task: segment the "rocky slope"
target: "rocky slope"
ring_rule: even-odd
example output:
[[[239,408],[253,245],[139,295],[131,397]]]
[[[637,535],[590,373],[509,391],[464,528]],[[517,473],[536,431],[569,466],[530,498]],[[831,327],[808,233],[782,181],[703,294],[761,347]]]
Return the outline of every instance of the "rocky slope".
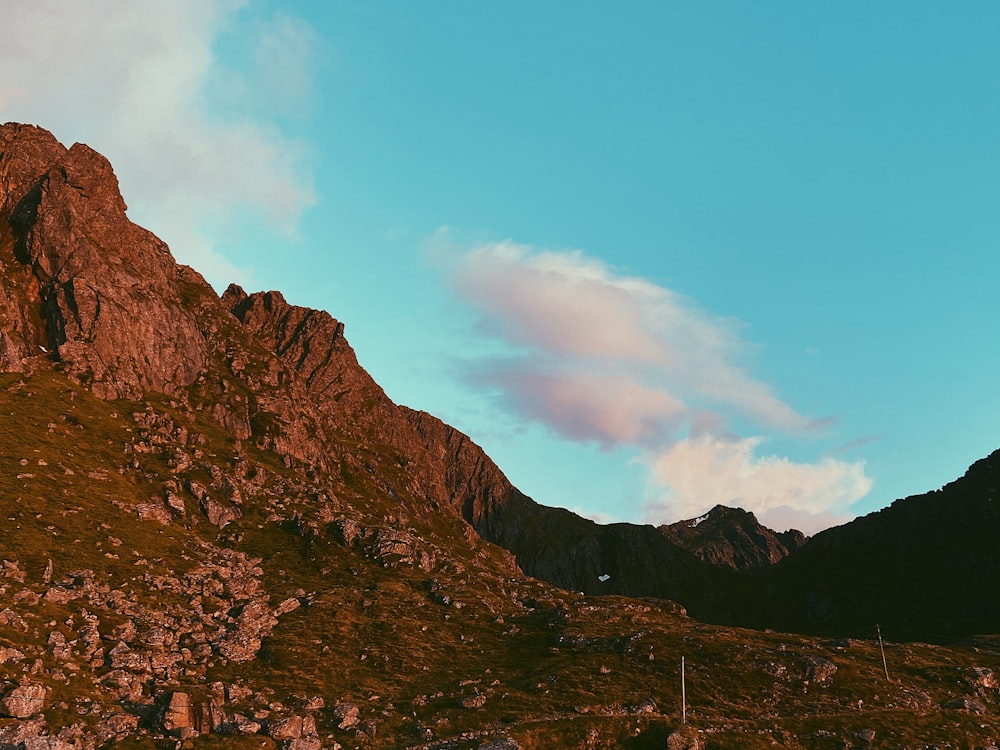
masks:
[[[876,643],[735,630],[698,623],[671,601],[596,595],[615,593],[675,595],[700,613],[721,619],[746,615],[731,609],[754,579],[706,563],[652,527],[600,526],[526,499],[470,439],[431,416],[393,404],[357,362],[336,318],[289,304],[276,292],[250,294],[232,286],[220,299],[194,270],[176,265],[160,240],[129,222],[110,164],[86,146],[64,147],[42,128],[10,124],[0,127],[0,685],[0,750],[193,747],[274,748],[786,747],[903,746],[940,739],[984,746],[998,736],[1000,648],[990,637],[953,648],[889,644],[895,680],[886,684]],[[688,726],[680,723],[679,657],[687,661]],[[523,574],[525,568],[569,587],[560,590]],[[773,569],[792,570],[810,544]]]

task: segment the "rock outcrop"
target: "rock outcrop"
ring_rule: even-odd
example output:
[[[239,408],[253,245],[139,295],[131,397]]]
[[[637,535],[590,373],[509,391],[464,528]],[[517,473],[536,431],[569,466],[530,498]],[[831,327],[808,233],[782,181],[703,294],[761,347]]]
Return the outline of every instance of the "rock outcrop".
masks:
[[[106,159],[82,143],[64,150],[48,132],[20,126],[4,126],[0,142],[0,171],[5,189],[0,205],[10,208],[7,228],[0,242],[5,251],[0,263],[13,268],[22,267],[17,276],[28,282],[22,290],[21,306],[33,311],[33,326],[9,314],[2,335],[5,353],[2,364],[8,370],[21,370],[26,359],[44,352],[58,359],[71,374],[90,386],[95,393],[105,398],[136,398],[149,389],[170,394],[191,384],[208,362],[208,345],[183,300],[185,285],[209,289],[197,272],[176,266],[165,244],[127,219],[116,177]]]
[[[6,716],[17,719],[26,719],[41,713],[46,705],[46,699],[48,691],[43,685],[26,681],[16,687],[0,701],[0,709]]]

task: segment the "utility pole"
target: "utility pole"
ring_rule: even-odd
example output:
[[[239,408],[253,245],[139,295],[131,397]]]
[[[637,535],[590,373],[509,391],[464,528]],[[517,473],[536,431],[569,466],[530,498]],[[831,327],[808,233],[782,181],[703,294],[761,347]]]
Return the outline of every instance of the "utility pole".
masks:
[[[888,682],[890,681],[884,649],[884,647],[879,625],[876,623],[876,629],[877,631],[880,649],[886,680]]]
[[[682,655],[681,664],[681,677],[682,699],[682,724],[686,724],[686,696],[685,673],[685,660]]]

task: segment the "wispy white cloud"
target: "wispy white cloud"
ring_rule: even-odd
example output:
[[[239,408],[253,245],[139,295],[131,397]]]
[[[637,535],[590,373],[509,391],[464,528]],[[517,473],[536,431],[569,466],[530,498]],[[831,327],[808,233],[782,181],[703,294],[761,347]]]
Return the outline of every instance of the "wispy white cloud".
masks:
[[[260,107],[221,111],[209,90],[227,80],[234,95],[253,96],[258,83],[224,67],[214,52],[218,39],[234,21],[243,4],[235,0],[95,0],[85,3],[38,0],[8,14],[0,28],[0,119],[34,122],[51,130],[61,141],[84,141],[109,157],[117,171],[132,217],[164,238],[178,259],[195,265],[217,285],[244,273],[217,251],[210,232],[246,208],[284,231],[293,231],[302,212],[315,202],[306,146],[284,136],[275,124],[277,118]],[[281,71],[287,91],[308,83],[305,62],[312,39],[308,26],[282,15],[258,25],[260,55],[274,58],[278,50],[303,49],[298,58],[286,54]]]
[[[646,520],[656,523],[668,516],[692,517],[717,504],[740,507],[754,512],[762,523],[784,530],[795,524],[805,533],[813,533],[832,524],[851,520],[850,505],[871,491],[872,482],[865,474],[863,461],[847,462],[826,457],[814,463],[799,463],[774,455],[759,456],[757,450],[763,440],[759,437],[729,439],[706,435],[699,438],[686,438],[646,458],[651,470],[651,500],[646,508]]]
[[[762,438],[732,435],[733,422],[749,423],[762,430],[805,436],[824,423],[802,415],[776,395],[769,385],[752,376],[744,363],[751,348],[741,339],[739,322],[714,316],[674,291],[641,278],[618,275],[605,264],[576,250],[540,250],[508,241],[477,245],[464,252],[439,252],[437,257],[451,259],[455,291],[481,313],[480,333],[507,346],[506,356],[481,358],[469,364],[470,378],[497,391],[506,408],[546,426],[565,438],[610,449],[624,445],[636,448],[650,475],[646,521],[660,523],[698,515],[718,503],[742,506],[779,525],[792,518],[811,531],[849,517],[849,506],[871,489],[862,464],[822,458],[812,463],[796,463],[778,456],[759,455]],[[440,245],[450,242],[445,231],[434,239]]]
[[[607,525],[621,522],[621,520],[613,515],[602,511],[593,511],[586,509],[578,505],[566,509],[575,514],[593,521],[598,524],[603,525]]]

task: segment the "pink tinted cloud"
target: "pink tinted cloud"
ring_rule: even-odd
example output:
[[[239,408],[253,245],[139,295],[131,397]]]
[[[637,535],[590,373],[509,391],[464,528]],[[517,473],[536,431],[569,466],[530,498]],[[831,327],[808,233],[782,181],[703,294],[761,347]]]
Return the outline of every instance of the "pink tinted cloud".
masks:
[[[524,367],[508,363],[503,369],[491,368],[480,375],[481,380],[501,389],[506,404],[515,411],[542,422],[564,437],[578,442],[596,442],[607,450],[621,444],[652,446],[670,439],[671,433],[681,428],[688,416],[688,410],[682,402],[665,391],[646,387],[625,373],[565,372]]]
[[[510,241],[480,245],[458,256],[453,280],[456,290],[483,315],[482,332],[516,349],[514,358],[477,361],[475,379],[499,390],[505,407],[531,421],[540,422],[569,440],[598,443],[605,450],[618,446],[637,447],[650,476],[645,521],[660,523],[697,516],[717,504],[745,507],[778,527],[793,522],[808,534],[851,517],[849,506],[868,492],[871,486],[862,462],[846,462],[827,457],[811,463],[797,463],[783,457],[758,453],[762,438],[733,436],[728,425],[738,417],[754,425],[802,434],[826,423],[805,418],[774,394],[769,385],[751,376],[740,363],[747,351],[734,321],[712,316],[674,292],[643,279],[617,276],[608,266],[577,251],[540,251]]]
[[[651,469],[652,499],[646,506],[646,519],[655,523],[698,516],[717,504],[743,508],[755,513],[762,522],[766,520],[779,525],[794,520],[802,531],[811,534],[836,522],[851,520],[850,506],[870,491],[873,482],[865,474],[863,461],[847,462],[827,457],[815,463],[799,463],[774,455],[757,455],[762,438],[723,439],[710,436],[694,439],[685,439],[645,458]]]
[[[478,246],[460,258],[454,278],[455,289],[484,315],[484,331],[514,346],[529,350],[538,358],[551,358],[581,371],[594,366],[629,374],[646,385],[701,407],[733,410],[780,429],[805,430],[812,423],[774,395],[768,385],[751,377],[736,363],[747,349],[735,332],[736,323],[711,316],[673,291],[639,278],[617,276],[604,264],[577,251],[534,251],[528,247],[508,241]],[[524,401],[536,401],[527,394]]]
[[[666,366],[672,359],[670,346],[652,330],[648,320],[649,309],[657,300],[659,289],[641,280],[611,280],[602,264],[584,257],[578,251],[533,253],[527,248],[508,241],[475,248],[462,259],[455,277],[456,290],[484,312],[490,332],[514,345],[527,347],[558,355]]]

